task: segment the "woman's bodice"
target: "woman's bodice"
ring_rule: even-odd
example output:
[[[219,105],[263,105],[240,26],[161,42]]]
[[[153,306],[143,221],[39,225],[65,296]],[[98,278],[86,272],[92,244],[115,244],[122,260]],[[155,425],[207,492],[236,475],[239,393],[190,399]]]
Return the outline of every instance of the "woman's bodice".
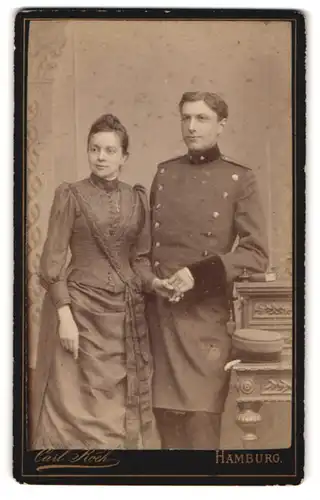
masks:
[[[73,192],[72,185],[65,183],[57,188],[50,216],[48,235],[41,259],[41,273],[42,280],[49,287],[58,283],[57,289],[71,281],[112,291],[122,291],[125,285],[109,261],[104,251],[97,243],[95,236],[95,226],[103,234],[109,248],[115,256],[123,274],[129,281],[138,273],[147,285],[153,277],[148,259],[148,254],[150,250],[150,236],[149,217],[146,194],[143,188],[139,186],[132,187],[120,181],[104,181],[93,175],[89,178],[78,182],[73,185],[81,196],[81,200],[89,210],[91,219],[88,223],[88,213],[85,214]],[[71,252],[71,260],[67,266],[67,260],[68,248]],[[67,298],[61,297],[62,302]]]

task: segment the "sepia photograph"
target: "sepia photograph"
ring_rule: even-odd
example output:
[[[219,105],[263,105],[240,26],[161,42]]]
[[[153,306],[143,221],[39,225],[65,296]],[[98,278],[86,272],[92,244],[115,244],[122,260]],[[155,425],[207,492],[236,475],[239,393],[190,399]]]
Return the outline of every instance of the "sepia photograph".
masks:
[[[297,103],[300,98],[300,141],[304,141],[304,97],[303,59],[297,64],[299,47],[304,48],[303,14],[292,13],[277,17],[272,11],[239,11],[234,16],[187,14],[171,11],[143,16],[141,11],[104,12],[60,9],[20,11],[15,24],[19,51],[14,102],[21,102],[21,121],[16,117],[15,148],[24,168],[14,169],[20,195],[22,283],[14,298],[21,308],[15,318],[16,362],[22,361],[16,380],[15,446],[20,452],[18,477],[25,482],[67,482],[70,475],[99,477],[104,483],[127,475],[126,461],[138,456],[133,474],[143,476],[153,460],[172,460],[170,475],[205,478],[207,485],[231,476],[236,485],[255,476],[272,485],[270,477],[278,475],[277,484],[296,484],[302,479],[303,437],[303,327],[299,341],[300,363],[298,370],[295,307],[297,257],[303,274],[303,253],[297,256],[295,247],[298,177],[303,201],[304,165],[298,162]],[[167,474],[164,468],[154,465],[150,476]],[[182,455],[189,461],[185,469],[183,465]]]

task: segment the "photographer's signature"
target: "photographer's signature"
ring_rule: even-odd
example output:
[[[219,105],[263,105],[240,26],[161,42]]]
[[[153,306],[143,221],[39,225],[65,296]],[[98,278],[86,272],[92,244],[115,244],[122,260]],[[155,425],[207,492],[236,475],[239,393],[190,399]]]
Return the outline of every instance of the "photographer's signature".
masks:
[[[37,471],[58,468],[107,468],[116,467],[121,461],[112,456],[113,450],[89,450],[85,451],[67,450],[49,450],[42,450],[37,453],[35,457],[35,462],[37,465]]]

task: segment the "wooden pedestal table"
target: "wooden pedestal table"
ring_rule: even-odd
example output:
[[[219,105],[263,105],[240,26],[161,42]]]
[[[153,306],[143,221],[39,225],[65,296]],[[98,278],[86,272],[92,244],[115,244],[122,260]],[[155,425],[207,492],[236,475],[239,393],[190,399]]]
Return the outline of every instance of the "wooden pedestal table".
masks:
[[[238,393],[237,402],[238,412],[236,418],[236,422],[242,432],[242,440],[244,449],[259,448],[258,443],[258,428],[262,418],[260,412],[263,404],[267,402],[290,402],[292,393],[292,372],[291,363],[286,359],[274,362],[243,362],[241,361],[234,365],[232,369],[235,373],[236,379],[235,385]]]

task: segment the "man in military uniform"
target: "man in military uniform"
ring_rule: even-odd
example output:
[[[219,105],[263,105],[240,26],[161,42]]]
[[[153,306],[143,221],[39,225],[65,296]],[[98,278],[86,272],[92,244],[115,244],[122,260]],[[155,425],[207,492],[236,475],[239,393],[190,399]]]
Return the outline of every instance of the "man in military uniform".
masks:
[[[249,273],[265,272],[268,262],[265,223],[255,177],[251,169],[229,159],[220,153],[217,141],[228,119],[228,105],[216,94],[205,92],[186,92],[179,103],[182,135],[188,149],[187,154],[159,164],[152,187],[150,200],[152,221],[152,263],[155,274],[160,278],[168,280],[176,291],[171,300],[155,296],[150,302],[149,313],[150,332],[154,361],[154,407],[163,448],[194,449],[212,449],[219,448],[221,417],[228,391],[229,379],[223,367],[230,360],[231,340],[228,324],[230,313],[230,299],[233,283],[245,270]]]

